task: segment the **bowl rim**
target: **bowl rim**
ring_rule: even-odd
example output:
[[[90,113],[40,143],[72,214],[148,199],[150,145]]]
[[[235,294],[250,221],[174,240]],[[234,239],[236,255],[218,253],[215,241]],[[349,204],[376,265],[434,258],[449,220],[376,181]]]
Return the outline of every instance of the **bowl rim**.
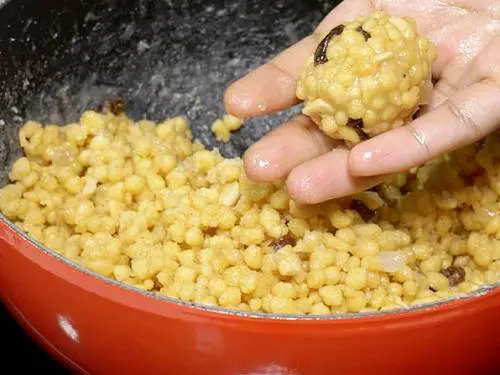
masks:
[[[0,227],[4,226],[15,233],[24,242],[28,243],[37,249],[40,253],[53,259],[79,273],[90,277],[95,280],[131,293],[135,295],[162,302],[167,306],[171,304],[179,308],[183,308],[194,312],[209,314],[214,318],[229,317],[251,319],[257,322],[274,321],[283,321],[306,322],[310,321],[321,322],[342,322],[365,321],[379,318],[392,318],[396,319],[409,318],[417,314],[432,312],[436,313],[446,311],[451,308],[458,307],[468,303],[481,302],[482,297],[486,297],[493,294],[500,294],[500,281],[490,284],[485,284],[473,291],[452,296],[434,301],[411,306],[390,309],[381,311],[369,312],[327,314],[291,314],[256,312],[239,310],[215,306],[210,306],[195,302],[189,302],[163,295],[157,292],[148,291],[126,283],[104,276],[49,248],[28,234],[0,212]],[[0,236],[0,238],[12,246],[4,236]]]

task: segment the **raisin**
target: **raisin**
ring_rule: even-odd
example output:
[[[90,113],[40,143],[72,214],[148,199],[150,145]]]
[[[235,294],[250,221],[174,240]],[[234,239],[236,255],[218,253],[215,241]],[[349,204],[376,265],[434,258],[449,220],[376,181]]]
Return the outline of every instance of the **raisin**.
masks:
[[[366,42],[370,37],[371,39],[371,34],[363,29],[362,26],[358,26],[360,27],[356,28],[356,31],[361,33],[365,39]]]
[[[310,255],[310,253],[302,251],[296,253],[302,261],[307,261],[309,259]]]
[[[105,104],[100,104],[96,106],[96,111],[99,112],[106,114],[111,112],[113,115],[117,116],[123,113],[125,109],[125,103],[123,99],[118,98],[116,99],[107,100],[103,103]]]
[[[465,174],[461,176],[464,184],[466,186],[473,186],[475,181],[475,179],[479,176],[476,174]]]
[[[485,143],[485,138],[479,140],[474,143],[474,149],[477,151],[481,150],[484,147]]]
[[[217,228],[215,227],[209,227],[205,229],[204,230],[205,235],[210,236],[214,236],[217,232]]]
[[[120,99],[113,99],[115,100],[111,100],[109,106],[110,112],[116,116],[117,116],[124,112],[125,108],[125,104],[124,100]]]
[[[456,266],[450,266],[440,271],[441,274],[448,278],[449,286],[452,287],[457,285],[461,283],[465,280],[465,275],[466,275],[465,271],[462,267]]]
[[[376,215],[376,211],[369,209],[364,203],[357,199],[353,199],[350,205],[350,209],[355,210],[361,217],[365,222],[369,222],[373,220],[374,219]]]
[[[407,175],[407,180],[406,182],[400,189],[401,194],[405,196],[412,192],[416,183],[417,183],[417,179],[415,174],[411,174]]]
[[[415,112],[413,113],[412,118],[412,119],[416,119],[421,113],[421,108],[422,110],[421,106],[418,106]]]
[[[432,287],[429,287],[429,290],[433,292],[437,292],[437,290]]]
[[[296,245],[296,241],[295,238],[288,234],[284,236],[283,236],[278,239],[271,241],[270,245],[273,249],[274,251],[278,251],[284,247],[288,245],[291,245],[292,247]]]
[[[85,167],[84,166],[79,174],[80,177],[82,177],[86,176],[86,174],[88,170],[88,168],[90,167],[86,166]]]
[[[345,26],[341,24],[332,29],[324,38],[319,44],[316,49],[314,56],[314,66],[319,65],[328,62],[327,53],[328,46],[331,39],[335,36],[342,34],[343,30],[344,30]]]
[[[361,119],[355,119],[349,118],[347,125],[355,130],[359,137],[362,141],[368,139],[368,135],[363,131],[363,125],[364,127],[363,120]]]
[[[160,291],[163,287],[163,283],[162,285],[156,277],[154,277],[153,280],[154,283],[153,290]]]

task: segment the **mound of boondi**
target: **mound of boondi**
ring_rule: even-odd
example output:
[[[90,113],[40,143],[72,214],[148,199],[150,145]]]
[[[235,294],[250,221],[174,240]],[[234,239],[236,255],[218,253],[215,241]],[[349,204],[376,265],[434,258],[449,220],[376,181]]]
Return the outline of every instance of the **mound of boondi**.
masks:
[[[226,159],[191,140],[187,121],[180,116],[158,124],[148,121],[133,122],[118,110],[109,113],[85,112],[79,122],[60,127],[28,121],[18,133],[25,155],[13,164],[10,174],[11,184],[0,190],[0,210],[29,234],[57,252],[101,274],[135,286],[184,300],[237,309],[278,313],[321,314],[375,310],[423,303],[470,291],[500,279],[500,162],[500,139],[496,133],[483,144],[469,147],[408,174],[396,176],[393,182],[354,197],[314,206],[300,206],[290,199],[281,182],[262,184],[251,183],[244,174],[241,159]]]
[[[402,125],[410,120],[421,104],[426,101],[431,82],[431,65],[436,57],[435,46],[424,36],[418,34],[416,24],[410,17],[393,17],[381,10],[337,26],[324,36],[313,55],[307,60],[297,86],[296,95],[305,102],[304,112],[329,136],[344,140],[350,145]]]

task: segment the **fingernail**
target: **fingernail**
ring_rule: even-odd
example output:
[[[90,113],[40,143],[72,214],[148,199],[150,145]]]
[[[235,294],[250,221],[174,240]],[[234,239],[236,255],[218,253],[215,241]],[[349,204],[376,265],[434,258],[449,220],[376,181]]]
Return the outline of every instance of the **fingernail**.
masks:
[[[366,162],[372,162],[377,156],[381,154],[382,150],[380,149],[371,149],[367,151],[362,152],[361,159]]]
[[[237,93],[239,94],[234,94],[230,96],[230,101],[232,105],[237,107],[240,110],[244,110],[246,111],[251,109],[252,105],[252,97],[250,94],[242,92]]]
[[[277,178],[281,178],[280,174],[280,152],[279,147],[274,146],[272,147],[268,147],[258,144],[258,145],[250,148],[245,155],[245,162],[251,166],[246,169],[251,178],[263,181],[269,181]]]
[[[268,169],[271,167],[271,163],[268,157],[259,153],[253,155],[252,159],[252,163],[255,168],[262,169]]]
[[[301,192],[303,196],[307,196],[311,195],[311,192],[314,187],[313,180],[311,176],[307,175],[299,179],[298,184],[299,189]]]
[[[370,161],[373,157],[374,153],[373,151],[367,151],[362,154],[362,159],[366,161]]]
[[[349,169],[351,173],[355,176],[363,176],[370,173],[374,166],[378,165],[380,161],[384,157],[383,152],[381,148],[374,148],[367,145],[359,145],[351,151],[349,159]]]
[[[292,173],[287,182],[287,186],[290,194],[292,198],[296,200],[300,203],[307,204],[311,204],[315,203],[314,196],[314,187],[315,189],[314,179],[309,175],[303,175],[297,178]]]

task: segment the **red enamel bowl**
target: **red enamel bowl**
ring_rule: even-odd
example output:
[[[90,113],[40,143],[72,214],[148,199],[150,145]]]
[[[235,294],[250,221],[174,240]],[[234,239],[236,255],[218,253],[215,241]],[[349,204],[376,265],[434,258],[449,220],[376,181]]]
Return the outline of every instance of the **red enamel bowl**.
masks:
[[[240,313],[214,308],[207,308],[153,295],[104,278],[73,263],[33,241],[3,218],[0,224],[0,281],[2,299],[19,322],[44,348],[64,363],[84,374],[218,374],[222,375],[267,374],[327,375],[338,374],[440,374],[500,374],[500,288],[485,289],[465,298],[431,305],[424,308],[378,314],[362,314],[325,317],[321,318]]]
[[[0,295],[6,306],[27,331],[50,353],[75,371],[83,374],[264,375],[367,375],[405,374],[410,375],[500,375],[500,285],[486,287],[467,296],[422,307],[377,314],[353,314],[318,317],[251,314],[189,304],[139,290],[102,277],[83,268],[34,241],[2,216],[0,220]],[[193,134],[207,143],[207,129],[195,121],[210,116],[208,109],[220,106],[222,89],[226,84],[283,47],[303,36],[331,8],[323,1],[196,1],[90,0],[44,1],[10,0],[0,11],[0,80],[2,87],[0,111],[0,177],[5,182],[5,171],[18,152],[14,131],[23,118],[48,119],[65,123],[76,113],[111,94],[123,96],[138,116],[165,117],[174,110],[194,118]],[[223,150],[228,153],[239,152],[268,130],[270,125],[265,119],[243,128]],[[63,114],[46,113],[46,108],[58,108],[63,105]]]
[[[493,287],[476,292],[465,298],[434,304],[423,308],[377,314],[362,314],[319,317],[250,314],[200,306],[153,295],[102,277],[75,264],[38,244],[3,219],[0,223],[0,281],[2,299],[18,321],[48,352],[73,369],[83,374],[218,374],[222,375],[265,374],[324,375],[393,374],[463,375],[500,373],[500,288]]]

